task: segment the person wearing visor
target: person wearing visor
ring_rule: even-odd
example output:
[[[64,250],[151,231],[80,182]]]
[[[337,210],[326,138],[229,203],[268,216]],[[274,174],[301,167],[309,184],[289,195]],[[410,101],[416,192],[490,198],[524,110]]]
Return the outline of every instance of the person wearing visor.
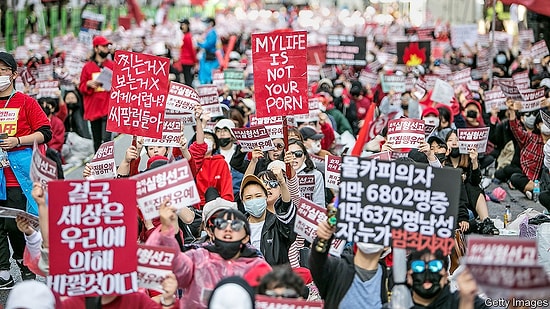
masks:
[[[415,305],[410,309],[435,308],[444,308],[448,309],[469,308],[477,309],[488,308],[482,299],[478,296],[477,285],[474,279],[467,269],[453,275],[457,277],[458,291],[452,292],[450,290],[448,275],[448,258],[439,250],[433,253],[426,249],[425,250],[412,252],[408,257],[407,266],[407,285],[412,289],[412,299]]]
[[[172,265],[172,270],[178,280],[178,287],[184,290],[180,303],[180,308],[207,308],[210,295],[219,281],[230,276],[243,276],[253,269],[259,267],[272,269],[267,263],[257,252],[246,245],[250,239],[250,226],[245,216],[236,209],[225,209],[219,213],[213,221],[212,231],[213,243],[191,250],[179,253],[174,259]],[[177,210],[171,205],[169,200],[165,200],[160,207],[160,217],[161,225],[152,233],[147,241],[147,245],[171,247],[179,251],[179,245],[173,236],[175,228],[177,228]]]

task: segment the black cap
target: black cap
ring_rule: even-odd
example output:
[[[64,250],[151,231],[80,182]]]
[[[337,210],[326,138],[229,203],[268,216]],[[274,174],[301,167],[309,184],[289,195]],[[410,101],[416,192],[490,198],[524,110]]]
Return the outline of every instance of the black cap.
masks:
[[[215,27],[215,19],[210,17],[205,17],[207,18],[203,18],[202,21],[202,22],[207,23],[212,23]]]
[[[205,203],[207,203],[214,200],[219,197],[220,197],[220,195],[218,191],[215,187],[208,187],[204,195],[205,199]]]
[[[439,136],[433,135],[428,138],[427,142],[430,146],[434,141],[439,145],[442,146],[446,146],[445,140],[444,142]]]
[[[14,58],[11,54],[4,52],[0,52],[0,61],[4,62],[7,65],[12,69],[12,73],[13,72],[17,71],[17,64]]]
[[[426,154],[425,154],[417,149],[411,149],[409,153],[408,152],[408,157],[416,162],[421,163],[429,163]]]
[[[299,130],[302,135],[304,141],[308,139],[319,140],[323,138],[324,136],[323,134],[319,133],[314,129],[308,126],[306,126],[299,129]]]
[[[186,18],[182,19],[181,20],[180,18],[179,23],[182,24],[190,25],[190,21]]]

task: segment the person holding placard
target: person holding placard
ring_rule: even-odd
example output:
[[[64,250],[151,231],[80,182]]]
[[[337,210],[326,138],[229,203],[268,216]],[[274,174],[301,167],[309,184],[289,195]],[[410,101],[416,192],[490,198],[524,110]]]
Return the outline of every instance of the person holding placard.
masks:
[[[324,179],[322,173],[315,168],[315,165],[311,159],[307,149],[301,141],[293,140],[289,141],[288,152],[294,156],[291,166],[296,172],[299,178],[301,176],[305,176],[309,175],[314,176],[314,188],[311,196],[305,196],[302,191],[302,197],[309,199],[318,205],[324,207],[326,207]]]
[[[234,196],[238,194],[240,186],[243,176],[243,174],[231,167],[230,163],[231,159],[237,148],[237,146],[235,143],[235,139],[231,133],[231,129],[236,127],[234,122],[232,120],[223,118],[217,122],[214,128],[214,132],[218,138],[219,146],[219,150],[220,154],[224,157],[227,164],[231,172]]]

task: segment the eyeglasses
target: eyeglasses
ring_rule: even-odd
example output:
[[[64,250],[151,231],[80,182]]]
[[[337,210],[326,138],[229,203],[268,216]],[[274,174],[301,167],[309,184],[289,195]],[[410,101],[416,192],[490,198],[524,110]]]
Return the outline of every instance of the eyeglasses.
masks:
[[[4,74],[8,73],[12,73],[12,69],[11,68],[1,67],[0,69],[0,73]]]
[[[292,151],[291,153],[297,158],[301,158],[304,154],[305,153],[301,150],[296,150],[298,151]]]
[[[435,273],[436,273],[442,270],[443,266],[443,261],[439,260],[433,260],[426,262],[422,260],[415,260],[411,262],[411,268],[414,274],[415,273],[420,273],[424,272],[427,268],[430,272]]]
[[[293,298],[297,298],[300,296],[299,295],[295,290],[286,288],[288,289],[284,289],[282,293],[279,293],[274,290],[267,290],[265,291],[265,295],[271,297]]]
[[[229,224],[231,228],[234,232],[238,232],[245,226],[245,222],[241,220],[228,220],[221,218],[216,218],[214,221],[214,226],[218,229],[222,230],[226,229]]]
[[[279,150],[280,150],[284,149],[285,145],[281,143],[275,143],[274,146]]]
[[[267,179],[263,181],[266,186],[270,188],[277,188],[279,186],[279,182],[277,180]]]

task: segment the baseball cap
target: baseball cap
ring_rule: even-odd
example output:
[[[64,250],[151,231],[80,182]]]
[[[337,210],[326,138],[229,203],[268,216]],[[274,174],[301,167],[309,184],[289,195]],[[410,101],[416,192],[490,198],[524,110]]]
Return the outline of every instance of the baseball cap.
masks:
[[[437,117],[439,117],[439,112],[436,108],[432,107],[428,107],[424,109],[422,113],[422,117],[424,117],[430,114],[432,114],[436,116]]]
[[[103,36],[95,36],[93,39],[92,44],[93,42],[93,47],[100,46],[105,46],[111,44],[112,44],[108,39]]]
[[[168,158],[164,156],[158,155],[157,155],[148,159],[147,164],[147,170],[150,170],[160,166],[164,165],[168,163]]]
[[[431,145],[434,141],[439,145],[445,145],[446,147],[446,143],[439,137],[435,135],[433,135],[428,138],[427,143]]]
[[[0,52],[0,61],[4,62],[7,65],[11,68],[13,72],[17,71],[17,64],[14,58],[10,53],[4,52]]]
[[[182,24],[190,25],[190,21],[188,19],[184,18],[185,19],[181,19],[178,21],[181,25]]]
[[[252,174],[247,174],[242,180],[240,188],[240,195],[242,199],[242,197],[243,189],[247,186],[252,183],[256,183],[260,185],[266,193],[266,195],[268,191],[263,181],[262,181],[256,176]]]
[[[202,212],[202,219],[204,223],[208,222],[213,215],[217,212],[222,210],[233,209],[237,209],[237,206],[235,202],[232,202],[224,199],[220,197],[215,198],[215,199],[208,202],[204,205]]]
[[[319,133],[314,129],[308,126],[304,126],[306,127],[303,127],[299,130],[302,135],[304,141],[308,139],[319,140],[323,138],[324,136],[323,134]]]
[[[222,119],[218,121],[215,126],[215,129],[221,129],[226,128],[230,129],[235,128],[235,125],[233,121],[228,119]]]

